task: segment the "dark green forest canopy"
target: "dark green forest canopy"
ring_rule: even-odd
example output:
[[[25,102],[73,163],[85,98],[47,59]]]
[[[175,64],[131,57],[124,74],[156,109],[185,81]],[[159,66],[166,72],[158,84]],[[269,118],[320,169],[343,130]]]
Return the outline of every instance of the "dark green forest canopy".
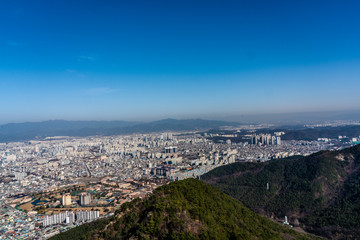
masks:
[[[258,215],[247,208],[237,200],[225,194],[205,183],[194,179],[181,180],[183,181],[174,182],[156,189],[154,193],[143,200],[137,199],[129,203],[124,203],[119,211],[111,218],[83,225],[54,237],[51,239],[225,239],[316,239],[316,237],[301,234],[294,231],[290,228],[271,221]]]
[[[360,145],[355,146],[341,151],[322,151],[306,157],[296,157],[270,161],[263,163],[237,163],[217,168],[202,176],[202,180],[214,186],[244,203],[248,207],[257,212],[270,216],[284,217],[286,214],[292,222],[297,218],[307,230],[329,237],[337,236],[342,237],[356,238],[360,237],[360,163]],[[269,183],[269,189],[266,188]]]

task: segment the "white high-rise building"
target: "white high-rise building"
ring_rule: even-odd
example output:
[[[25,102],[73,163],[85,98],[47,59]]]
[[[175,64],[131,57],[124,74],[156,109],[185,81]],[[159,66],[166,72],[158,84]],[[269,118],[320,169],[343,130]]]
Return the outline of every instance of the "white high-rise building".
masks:
[[[99,211],[80,211],[76,213],[76,221],[79,222],[91,221],[96,219],[99,218]]]
[[[62,205],[65,206],[70,206],[72,204],[71,195],[68,193],[66,193],[66,194],[62,196]]]
[[[74,213],[70,211],[70,212],[67,211],[65,212],[49,216],[45,216],[43,220],[43,227],[57,224],[64,224],[62,223],[68,224],[73,223],[75,220],[75,215]]]

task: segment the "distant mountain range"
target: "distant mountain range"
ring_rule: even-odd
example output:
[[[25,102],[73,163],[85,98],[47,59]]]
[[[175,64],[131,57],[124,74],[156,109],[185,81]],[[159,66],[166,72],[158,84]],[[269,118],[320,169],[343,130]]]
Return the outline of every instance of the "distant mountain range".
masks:
[[[320,123],[325,121],[344,120],[349,120],[360,121],[360,109],[355,110],[333,111],[307,112],[280,113],[257,114],[241,115],[235,115],[231,116],[225,115],[222,117],[217,115],[216,119],[230,121],[234,121],[247,124],[252,123],[270,123],[278,125],[304,125],[302,124]]]
[[[202,176],[201,179],[242,202],[251,209],[266,216],[282,218],[287,215],[291,224],[299,224],[307,231],[333,239],[360,239],[360,144],[350,148],[339,151],[321,151],[306,157],[295,157],[286,159],[274,160],[262,163],[237,163],[217,168]]]
[[[239,201],[221,192],[215,188],[205,183],[195,179],[188,179],[171,183],[158,188],[149,196],[143,199],[136,199],[129,203],[124,203],[114,216],[77,227],[50,238],[52,240],[96,239],[150,239],[189,240],[206,239],[217,240],[242,239],[321,239],[317,237],[296,232],[289,227],[283,226],[258,215],[247,208]]]
[[[81,137],[97,135],[105,135],[103,136],[113,135],[139,133],[146,133],[168,131],[181,131],[204,130],[214,128],[219,128],[223,126],[236,126],[240,123],[210,120],[194,119],[181,120],[171,119],[162,120],[144,123],[139,122],[117,121],[74,121],[56,120],[40,122],[12,123],[0,125],[0,142],[25,141],[35,139],[41,139],[54,136],[68,136]]]

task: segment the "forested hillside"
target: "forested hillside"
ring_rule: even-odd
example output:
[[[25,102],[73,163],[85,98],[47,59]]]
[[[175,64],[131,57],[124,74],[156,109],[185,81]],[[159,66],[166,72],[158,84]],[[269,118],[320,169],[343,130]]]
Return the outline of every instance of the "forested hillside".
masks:
[[[360,232],[360,170],[360,145],[337,152],[323,151],[304,157],[297,157],[270,161],[263,163],[237,163],[218,168],[202,176],[203,180],[239,200],[252,210],[270,217],[283,218],[286,214],[294,224],[299,222],[305,229],[330,238],[360,238]]]

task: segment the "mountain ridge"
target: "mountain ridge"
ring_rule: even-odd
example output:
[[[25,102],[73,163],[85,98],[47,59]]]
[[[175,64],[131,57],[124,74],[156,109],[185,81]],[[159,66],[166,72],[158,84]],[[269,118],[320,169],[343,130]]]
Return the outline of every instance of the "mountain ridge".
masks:
[[[215,169],[202,176],[202,180],[216,187],[239,200],[251,209],[266,216],[282,218],[286,214],[291,222],[299,220],[306,230],[330,238],[359,238],[360,215],[358,211],[360,207],[360,188],[360,144],[340,151],[321,151],[306,157],[296,157],[270,161],[263,163],[237,163]]]

